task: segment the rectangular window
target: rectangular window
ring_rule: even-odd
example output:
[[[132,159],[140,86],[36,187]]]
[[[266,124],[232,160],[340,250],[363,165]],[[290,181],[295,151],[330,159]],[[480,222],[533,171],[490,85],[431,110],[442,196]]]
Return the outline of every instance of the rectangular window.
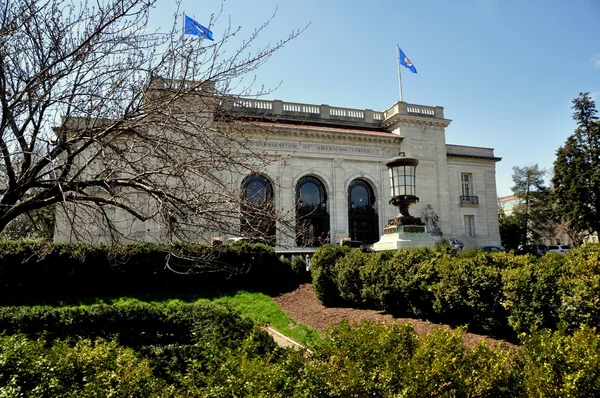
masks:
[[[465,215],[464,218],[465,230],[465,234],[470,237],[475,237],[475,217],[472,215]]]
[[[472,192],[473,192],[472,187],[472,182],[473,178],[471,173],[461,173],[462,195],[463,196],[469,197],[473,195]]]

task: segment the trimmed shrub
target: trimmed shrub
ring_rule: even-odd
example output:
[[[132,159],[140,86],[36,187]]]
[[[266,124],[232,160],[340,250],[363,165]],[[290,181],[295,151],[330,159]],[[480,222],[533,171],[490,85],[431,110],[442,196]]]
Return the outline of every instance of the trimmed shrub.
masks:
[[[0,243],[0,299],[6,304],[20,300],[59,299],[86,296],[107,296],[169,292],[193,292],[205,287],[225,286],[230,287],[238,286],[277,285],[297,280],[289,266],[279,260],[272,248],[265,245],[240,242],[215,247],[197,244],[175,244],[169,245],[145,243],[112,246],[62,243],[46,243],[26,241]]]
[[[566,256],[550,253],[543,257],[517,256],[511,253],[484,253],[476,250],[468,256],[451,256],[442,250],[414,249],[367,254],[331,245],[316,252],[312,272],[314,289],[318,298],[326,305],[346,305],[382,309],[396,316],[408,316],[445,322],[454,325],[469,325],[470,330],[511,339],[517,338],[515,334],[547,328],[574,331],[579,325],[600,326],[600,244],[573,249]]]
[[[562,298],[557,284],[565,275],[564,255],[549,253],[531,263],[532,257],[518,256],[518,258],[527,259],[520,267],[509,268],[504,270],[502,275],[504,300],[503,306],[508,310],[508,323],[516,333],[529,333],[546,328],[555,329],[558,323]]]
[[[164,307],[143,303],[128,303],[119,305],[93,305],[86,307],[0,307],[0,329],[9,334],[21,333],[34,338],[43,336],[50,342],[60,339],[81,339],[112,338],[117,335],[120,344],[130,347],[137,347],[151,345],[192,344],[202,341],[209,341],[224,345],[232,344],[245,338],[253,330],[253,321],[241,318],[238,312],[226,306],[204,303],[185,304]]]
[[[435,264],[437,280],[430,288],[434,297],[433,307],[439,318],[451,324],[458,325],[468,324],[472,330],[481,331],[488,333],[497,333],[506,327],[506,315],[502,303],[502,286],[501,271],[498,267],[488,265],[489,255],[479,252],[471,257],[454,259],[447,256],[438,259]]]
[[[436,330],[432,333],[418,337],[410,325],[388,324],[376,324],[369,321],[353,326],[345,323],[329,331],[324,341],[316,348],[303,370],[299,371],[302,376],[298,383],[302,383],[301,396],[329,396],[334,397],[363,396],[392,396],[415,397],[444,396],[479,396],[510,397],[519,396],[518,376],[512,367],[514,352],[507,349],[491,349],[483,343],[473,348],[466,348],[462,342],[462,331]]]
[[[600,327],[600,243],[594,243],[571,249],[564,257],[566,270],[559,282],[562,305],[559,311],[560,329],[568,331],[572,331],[583,325],[594,327]]]
[[[596,329],[583,326],[571,336],[566,335],[561,332],[541,331],[529,337],[524,337],[525,341],[518,357],[519,361],[516,367],[522,378],[527,396],[544,397],[597,397],[600,393],[600,338]]]
[[[412,249],[378,253],[360,269],[360,273],[363,287],[362,294],[364,300],[369,303],[377,303],[378,307],[396,315],[403,315],[425,317],[431,313],[432,296],[428,288],[435,276],[431,259],[436,252],[426,249]]]
[[[335,263],[334,270],[336,286],[342,300],[349,304],[361,306],[363,302],[362,295],[362,283],[360,274],[360,270],[374,256],[369,253],[365,253],[358,249],[354,249],[341,258]]]
[[[514,353],[506,348],[493,350],[483,342],[472,348],[465,347],[462,342],[463,329],[459,329],[453,332],[438,327],[434,332],[423,335],[420,339],[418,347],[411,360],[408,386],[404,390],[410,392],[410,396],[419,397],[450,396],[466,397],[473,396],[512,397],[520,396],[519,389],[519,376],[512,367]]]
[[[352,250],[345,246],[331,244],[327,244],[318,249],[314,254],[311,260],[311,272],[313,288],[318,299],[326,306],[331,305],[339,304],[341,301],[340,293],[337,287],[337,277],[335,269],[336,262]]]
[[[116,342],[82,340],[72,344],[57,340],[48,348],[44,340],[29,340],[22,335],[0,337],[0,361],[2,365],[0,375],[0,396],[28,396],[53,397],[57,396],[74,397],[109,396],[165,396],[173,394],[173,389],[153,375],[149,362],[138,357],[132,350],[118,346]]]

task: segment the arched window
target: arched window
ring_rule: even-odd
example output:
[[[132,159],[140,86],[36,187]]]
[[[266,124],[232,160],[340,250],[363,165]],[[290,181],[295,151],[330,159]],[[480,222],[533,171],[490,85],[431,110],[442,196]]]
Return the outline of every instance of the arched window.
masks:
[[[260,205],[264,205],[273,199],[273,189],[270,181],[261,175],[252,175],[245,178],[242,184],[244,202]]]
[[[274,245],[276,228],[273,198],[273,188],[271,182],[264,176],[258,174],[254,174],[245,178],[242,183],[242,213],[240,221],[241,231],[242,236],[269,244]]]
[[[327,205],[327,194],[323,183],[315,177],[309,176],[305,176],[300,179],[296,186],[296,225],[297,237],[296,242],[298,246],[318,246],[329,242],[330,237],[329,222],[329,215]]]
[[[378,217],[375,206],[375,197],[373,189],[369,183],[361,179],[355,179],[350,184],[348,188],[348,208],[349,234],[352,240],[356,240],[371,244],[377,242],[380,236],[378,225]]]

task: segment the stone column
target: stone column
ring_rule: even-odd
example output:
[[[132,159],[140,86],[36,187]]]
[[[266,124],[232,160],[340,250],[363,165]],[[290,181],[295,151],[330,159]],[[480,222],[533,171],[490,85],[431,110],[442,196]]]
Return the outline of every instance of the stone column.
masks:
[[[345,187],[345,178],[344,161],[340,158],[333,158],[333,191],[334,201],[331,203],[329,212],[331,225],[330,224],[332,243],[337,243],[344,237],[348,236],[348,216],[347,201]]]

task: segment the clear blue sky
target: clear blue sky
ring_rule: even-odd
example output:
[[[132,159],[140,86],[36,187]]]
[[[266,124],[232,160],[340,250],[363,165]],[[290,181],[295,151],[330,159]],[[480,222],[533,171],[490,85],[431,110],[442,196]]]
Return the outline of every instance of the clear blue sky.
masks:
[[[283,38],[293,29],[310,25],[304,33],[277,53],[255,73],[258,83],[270,87],[280,86],[268,99],[384,111],[398,100],[397,60],[395,46],[397,41],[419,71],[416,75],[403,68],[403,94],[405,102],[445,107],[445,117],[453,120],[446,132],[447,143],[494,148],[496,156],[503,158],[496,168],[497,192],[499,196],[511,195],[512,168],[537,164],[551,172],[556,151],[576,127],[572,118],[571,101],[581,92],[591,92],[600,111],[600,0],[431,0],[427,1],[383,0],[379,1],[347,0],[227,0],[221,17],[211,28],[217,41],[231,18],[232,25],[242,27],[240,40],[246,37],[278,8],[276,18],[257,42],[263,44]],[[182,9],[202,24],[208,24],[211,14],[219,11],[221,2],[217,0],[183,0]],[[174,7],[171,0],[160,0],[151,19],[151,27],[169,27],[173,20]]]

